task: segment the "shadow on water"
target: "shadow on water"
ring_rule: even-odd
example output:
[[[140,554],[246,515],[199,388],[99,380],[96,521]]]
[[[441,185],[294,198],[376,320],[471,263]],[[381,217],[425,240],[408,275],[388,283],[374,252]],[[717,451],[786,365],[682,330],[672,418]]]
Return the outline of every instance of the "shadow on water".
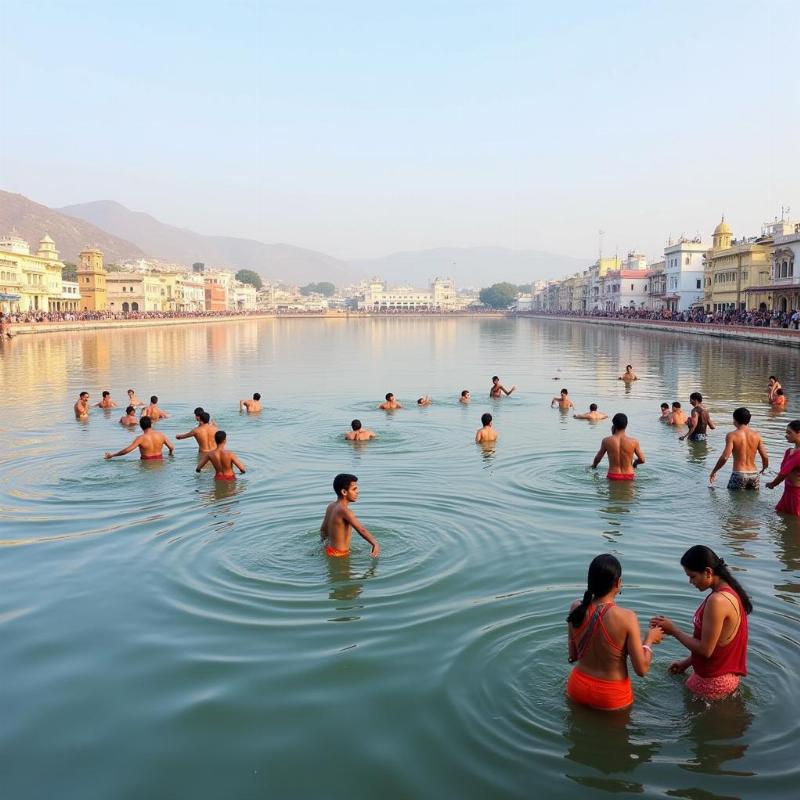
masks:
[[[701,465],[705,464],[708,453],[708,444],[707,440],[693,441],[687,439],[687,459],[690,464],[696,464]]]
[[[375,576],[377,564],[373,563],[365,570],[357,572],[352,568],[350,556],[335,558],[326,556],[328,576],[330,586],[328,598],[337,602],[352,603],[362,594],[365,581]],[[364,607],[357,604],[343,606],[337,605],[336,610],[342,612],[350,612],[345,615],[329,619],[330,622],[345,622],[358,620],[360,616],[354,613]]]

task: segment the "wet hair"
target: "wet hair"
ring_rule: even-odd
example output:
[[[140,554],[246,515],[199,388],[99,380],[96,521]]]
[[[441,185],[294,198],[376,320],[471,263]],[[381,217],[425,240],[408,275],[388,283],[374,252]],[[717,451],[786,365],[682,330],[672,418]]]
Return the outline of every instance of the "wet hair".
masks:
[[[791,421],[787,424],[787,428],[791,430],[795,433],[800,433],[800,419]]]
[[[261,397],[260,393],[257,392],[253,394],[253,399],[257,401],[260,401]]]
[[[591,403],[589,408],[591,412],[597,411],[597,404],[595,403]]]
[[[201,422],[207,424],[210,422],[211,417],[209,413],[204,411],[202,411],[197,415]]]
[[[626,365],[626,370],[631,369],[632,369],[632,365],[631,364],[627,364],[629,365]]]
[[[491,414],[487,412],[488,413],[484,413],[481,417],[481,421],[484,426],[485,426],[489,425],[492,421],[493,418]]]
[[[784,392],[782,388],[780,388],[775,391],[776,396],[783,396],[784,394]]]
[[[394,396],[393,393],[390,392],[385,395],[385,399],[387,402]]]
[[[424,397],[420,397],[419,399],[418,397],[417,404],[419,404],[420,405],[424,403],[425,399]]]
[[[222,430],[215,431],[214,437],[215,443],[218,445],[226,441],[227,436],[226,432]]]
[[[492,381],[499,381],[499,376],[495,375],[496,376],[492,376]]]
[[[140,427],[144,430],[149,430],[152,426],[152,420],[149,416],[145,415],[140,418]]]
[[[356,419],[354,419],[351,423],[351,427],[353,431],[357,431],[361,429],[362,428],[362,424],[360,420]]]
[[[153,394],[150,398],[150,402],[155,405],[158,401],[158,397],[154,395]]]
[[[739,407],[733,411],[732,415],[735,422],[742,425],[748,425],[751,419],[751,412],[747,408],[743,407]]]
[[[691,402],[693,400],[701,404],[703,400],[702,395],[700,392],[692,392],[689,398]]]
[[[102,390],[102,395],[104,398],[110,396],[110,392],[108,390],[104,390],[103,392]]]
[[[193,412],[196,417],[200,417],[200,416],[204,411],[203,407],[196,407]]]
[[[625,430],[628,424],[628,420],[627,416],[623,413],[618,413],[613,416],[612,421],[612,425],[615,430]]]
[[[695,545],[685,552],[680,560],[680,564],[687,570],[698,573],[703,572],[706,568],[710,568],[712,572],[731,586],[739,597],[747,615],[752,612],[753,608],[752,602],[749,596],[739,583],[732,575],[724,560],[718,557],[714,551],[704,545]]]
[[[606,553],[596,556],[590,564],[587,577],[587,587],[580,604],[573,609],[567,617],[567,621],[575,627],[579,627],[585,618],[586,612],[593,598],[603,597],[611,591],[618,581],[622,573],[621,564],[615,556]]]
[[[563,387],[560,391],[561,394],[564,395],[568,395],[568,389],[564,388]]]
[[[134,389],[130,388],[127,391],[128,394],[135,394],[135,393]]]
[[[672,407],[680,409],[681,408],[681,404],[679,401],[675,401],[672,403]]]
[[[129,415],[134,414],[135,410],[135,406],[129,405],[126,409],[126,415]]]
[[[333,489],[338,499],[341,498],[342,491],[346,491],[352,484],[358,481],[358,478],[354,475],[346,473],[336,474],[333,483]]]
[[[461,391],[461,397],[465,397],[468,393],[469,395],[469,390],[465,390],[467,389]]]
[[[664,402],[662,402],[660,406],[661,409],[668,409],[669,407],[668,403]]]
[[[89,396],[89,392],[84,390],[79,393],[79,397],[83,397],[85,395]]]
[[[778,380],[776,376],[774,375],[770,375],[769,378],[769,380],[777,381]]]

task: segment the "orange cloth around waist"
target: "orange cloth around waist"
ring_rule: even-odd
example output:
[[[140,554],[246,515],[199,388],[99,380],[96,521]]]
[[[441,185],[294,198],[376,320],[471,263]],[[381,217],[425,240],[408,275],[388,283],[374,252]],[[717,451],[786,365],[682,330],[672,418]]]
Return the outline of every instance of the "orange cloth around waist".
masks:
[[[342,551],[334,548],[329,545],[326,548],[326,554],[331,557],[344,557],[350,554],[349,550]]]
[[[226,474],[226,473],[217,472],[215,475],[215,479],[218,480],[228,481],[232,481],[236,479],[235,473]]]
[[[598,678],[584,673],[576,667],[571,671],[567,684],[566,693],[572,700],[586,706],[606,710],[615,710],[625,708],[633,703],[634,698],[631,681],[629,677],[619,680],[610,680]]]
[[[141,460],[161,460],[163,459],[163,455],[164,454],[160,453],[159,454],[151,455],[141,455]]]
[[[635,474],[633,473],[628,474],[624,473],[616,473],[608,472],[606,477],[610,480],[615,481],[630,481],[634,480]]]

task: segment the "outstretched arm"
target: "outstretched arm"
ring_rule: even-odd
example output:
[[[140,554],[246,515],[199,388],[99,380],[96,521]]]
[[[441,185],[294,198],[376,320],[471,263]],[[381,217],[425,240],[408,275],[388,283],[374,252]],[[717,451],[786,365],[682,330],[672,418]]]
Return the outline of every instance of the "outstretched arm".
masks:
[[[598,452],[594,458],[592,465],[591,464],[592,469],[595,469],[603,458],[606,453],[606,447],[605,442],[603,442]]]
[[[516,387],[514,384],[509,390],[506,390],[505,387],[501,386],[501,390],[508,396],[509,395],[515,391]]]
[[[372,546],[371,555],[373,557],[377,557],[380,552],[380,547],[377,541],[364,525],[363,526],[353,513],[348,510],[345,512],[344,516],[346,520],[359,534],[363,538]]]
[[[127,454],[131,452],[139,446],[143,437],[139,436],[127,447],[114,453],[105,452],[105,459],[109,460],[112,458],[122,456]]]
[[[195,431],[193,430],[188,432],[176,435],[176,440],[183,440],[189,438],[195,437]]]

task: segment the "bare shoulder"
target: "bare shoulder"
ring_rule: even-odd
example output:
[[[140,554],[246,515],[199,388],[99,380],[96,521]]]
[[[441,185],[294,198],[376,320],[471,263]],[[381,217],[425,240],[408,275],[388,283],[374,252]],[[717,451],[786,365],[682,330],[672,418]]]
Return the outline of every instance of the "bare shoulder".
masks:
[[[575,599],[571,604],[569,608],[570,613],[571,612],[576,608],[581,605],[581,600],[579,599]]]

